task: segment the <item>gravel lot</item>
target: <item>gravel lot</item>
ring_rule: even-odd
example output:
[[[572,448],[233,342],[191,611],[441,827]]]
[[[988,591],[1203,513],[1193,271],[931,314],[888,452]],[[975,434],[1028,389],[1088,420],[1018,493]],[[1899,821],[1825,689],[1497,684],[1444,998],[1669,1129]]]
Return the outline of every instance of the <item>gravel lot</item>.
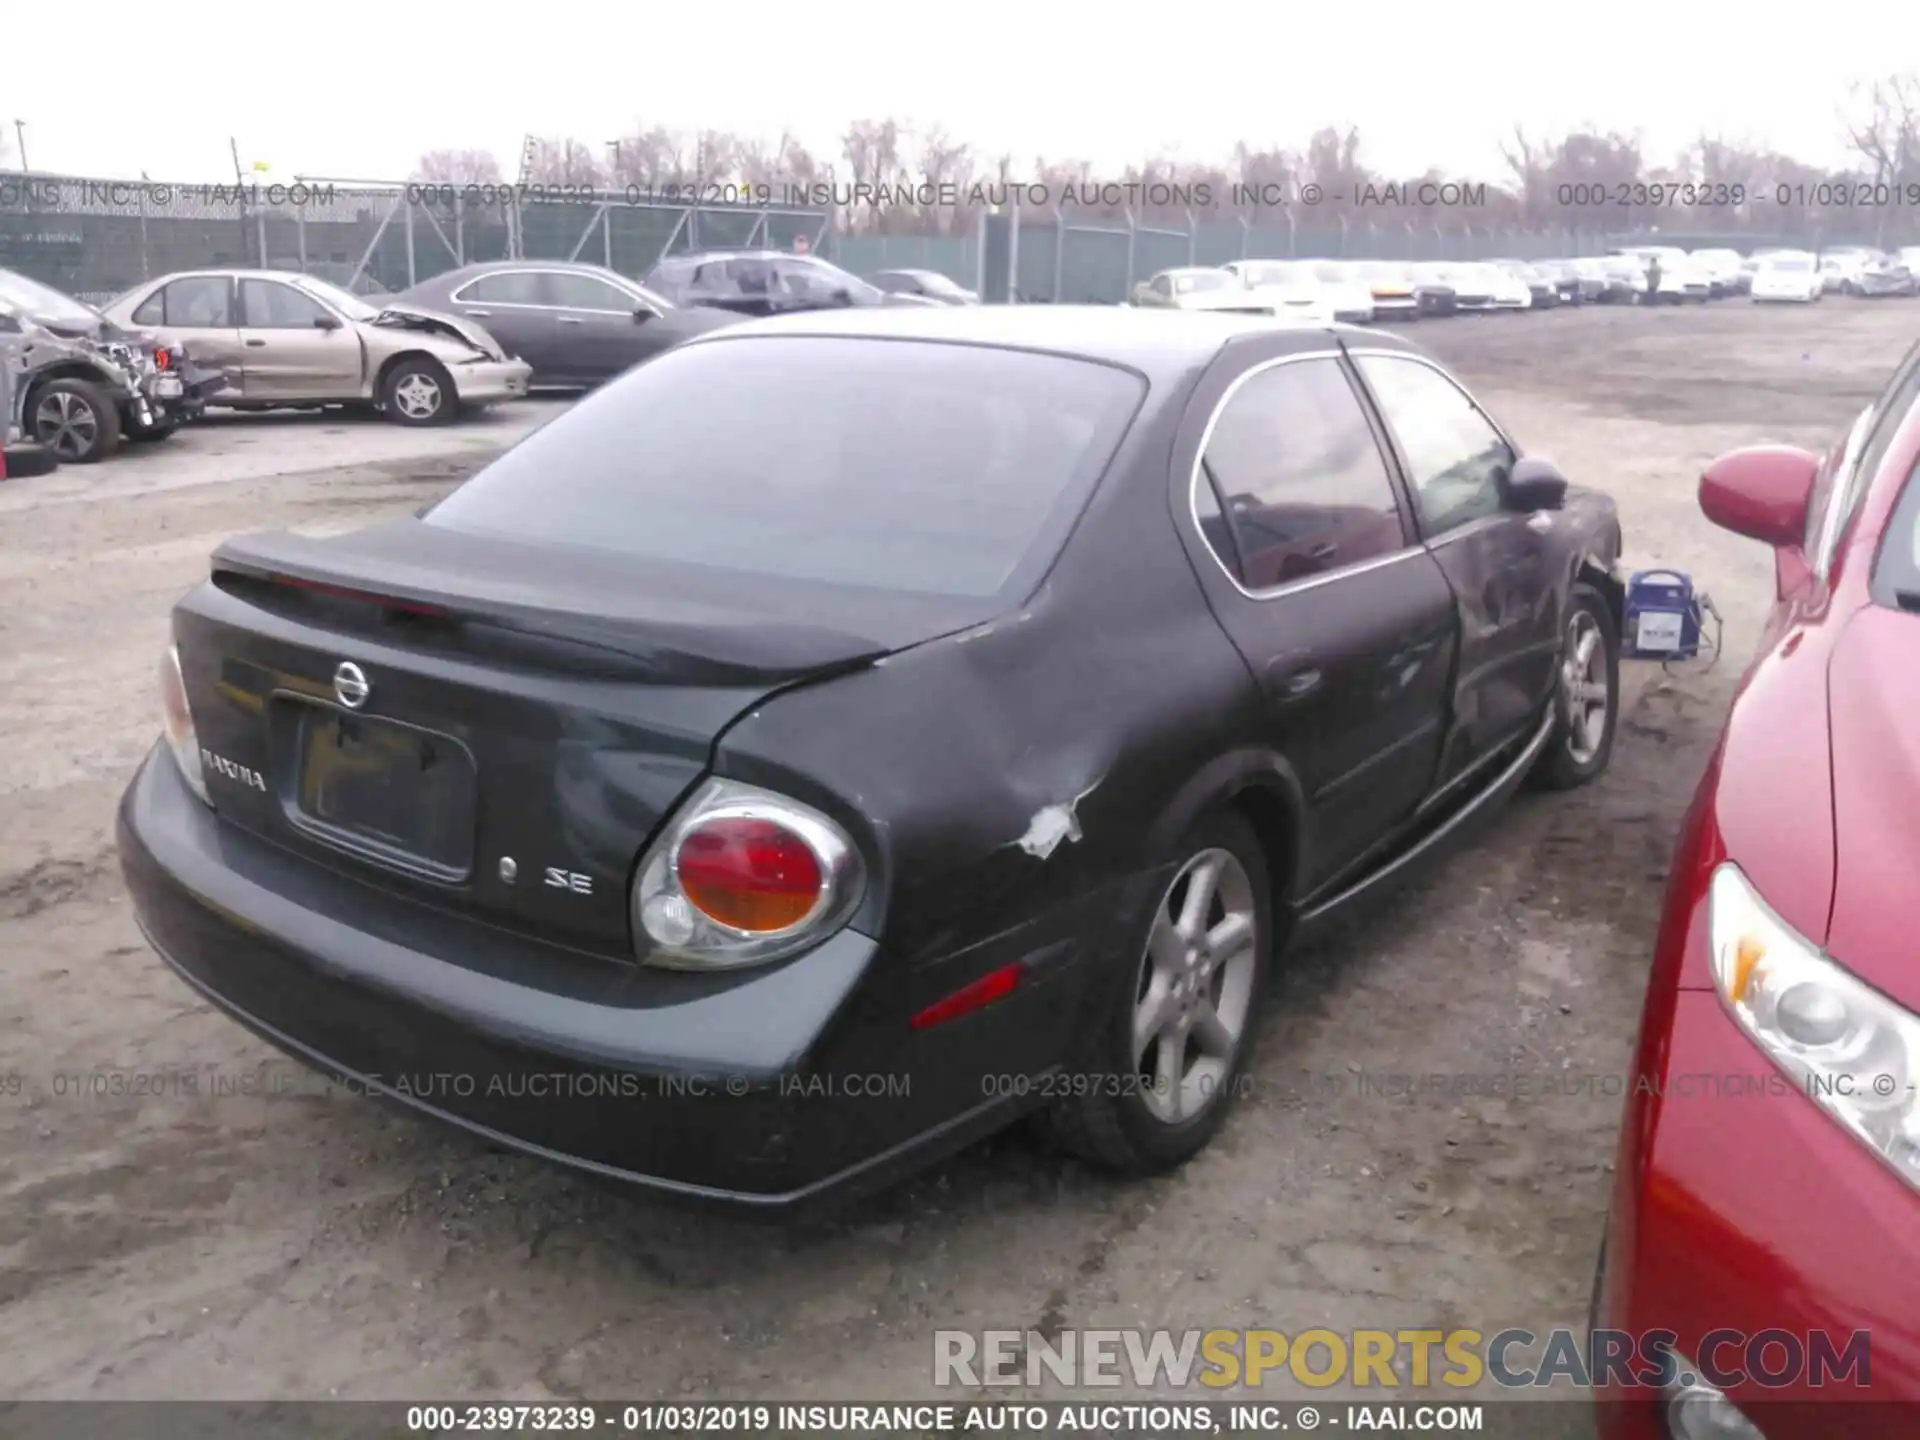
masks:
[[[335,529],[412,510],[556,407],[544,402],[454,431],[415,432],[339,417],[219,420],[96,469],[0,486],[0,1357],[0,1397],[905,1399],[930,1395],[934,1328],[1528,1326],[1583,1323],[1631,1041],[1671,838],[1755,635],[1772,574],[1764,552],[1707,527],[1693,500],[1699,468],[1721,449],[1762,439],[1821,444],[1874,394],[1916,329],[1920,306],[1895,300],[1771,311],[1733,300],[1708,308],[1482,317],[1414,327],[1529,446],[1619,497],[1631,561],[1690,569],[1727,614],[1727,661],[1670,675],[1630,665],[1631,702],[1606,781],[1572,796],[1523,798],[1423,883],[1288,965],[1255,1061],[1258,1083],[1214,1148],[1177,1176],[1118,1185],[1010,1133],[863,1207],[802,1231],[718,1220],[618,1194],[325,1088],[199,1002],[148,952],[131,920],[110,840],[114,802],[157,730],[154,675],[172,600],[202,574],[207,550],[231,531],[291,525]],[[1396,1075],[1459,1077],[1460,1092],[1388,1096]]]

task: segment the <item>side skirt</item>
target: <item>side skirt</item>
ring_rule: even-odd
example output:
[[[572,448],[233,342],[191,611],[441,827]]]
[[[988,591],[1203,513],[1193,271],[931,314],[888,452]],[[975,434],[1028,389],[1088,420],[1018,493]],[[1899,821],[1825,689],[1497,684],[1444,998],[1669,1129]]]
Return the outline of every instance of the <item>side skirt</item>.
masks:
[[[1311,897],[1296,912],[1291,938],[1298,939],[1325,924],[1338,912],[1402,878],[1420,862],[1434,856],[1472,820],[1503,803],[1518,789],[1554,734],[1558,716],[1550,704],[1536,730],[1514,756],[1478,792],[1458,805],[1403,847],[1393,849],[1379,865],[1325,897]]]

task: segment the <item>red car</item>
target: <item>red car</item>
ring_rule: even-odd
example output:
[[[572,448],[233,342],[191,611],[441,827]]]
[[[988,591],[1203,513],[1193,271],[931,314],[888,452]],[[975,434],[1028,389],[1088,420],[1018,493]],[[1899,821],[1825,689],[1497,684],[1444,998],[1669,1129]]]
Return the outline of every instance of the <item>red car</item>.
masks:
[[[1920,399],[1920,345],[1842,443],[1824,456],[1779,446],[1735,451],[1713,462],[1700,481],[1700,505],[1714,523],[1774,547],[1778,600],[1683,826],[1656,946],[1594,1297],[1594,1329],[1631,1338],[1637,1358],[1594,1387],[1605,1440],[1785,1440],[1920,1436],[1920,958],[1913,925],[1920,915]],[[1657,1349],[1697,1383],[1668,1382],[1645,1359]]]

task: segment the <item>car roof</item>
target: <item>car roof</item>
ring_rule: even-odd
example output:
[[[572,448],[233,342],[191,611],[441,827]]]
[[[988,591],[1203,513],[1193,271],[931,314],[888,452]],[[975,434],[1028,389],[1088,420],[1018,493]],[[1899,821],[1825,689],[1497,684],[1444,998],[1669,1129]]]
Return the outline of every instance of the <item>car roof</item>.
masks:
[[[655,264],[655,268],[669,265],[702,263],[710,260],[736,258],[807,260],[831,262],[810,252],[802,253],[761,247],[757,248],[721,248],[663,256]]]
[[[530,258],[474,262],[430,277],[422,284],[451,277],[499,271],[537,269],[545,269],[602,275],[619,273],[606,266],[584,262]]]
[[[1143,373],[1152,382],[1167,381],[1207,363],[1235,340],[1265,334],[1299,336],[1303,348],[1337,337],[1364,340],[1370,348],[1415,348],[1399,337],[1361,327],[1292,323],[1261,316],[1178,311],[1115,305],[1056,305],[1050,304],[907,308],[879,307],[798,312],[728,327],[685,343],[701,344],[756,337],[808,336],[959,343],[1052,353],[1119,365]]]
[[[244,266],[216,266],[190,268],[168,273],[151,281],[142,282],[143,286],[183,278],[218,276],[224,277],[269,279],[289,282],[312,278],[298,271],[280,269]]]

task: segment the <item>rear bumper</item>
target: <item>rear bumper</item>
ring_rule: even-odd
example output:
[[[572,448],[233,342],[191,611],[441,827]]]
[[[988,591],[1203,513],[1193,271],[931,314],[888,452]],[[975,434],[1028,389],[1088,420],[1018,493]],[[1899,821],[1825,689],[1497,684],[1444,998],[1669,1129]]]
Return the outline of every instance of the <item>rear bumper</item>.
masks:
[[[117,820],[121,863],[143,933],[174,973],[246,1028],[354,1093],[384,1098],[547,1160],[690,1200],[785,1212],[876,1188],[1002,1125],[1029,1106],[1036,1088],[982,1083],[1002,1072],[1036,1073],[1057,1059],[1072,998],[1049,980],[1081,980],[1085,967],[1058,966],[984,1012],[923,1032],[899,1018],[863,1016],[855,993],[878,959],[875,942],[849,929],[794,960],[740,977],[635,975],[634,968],[567,952],[545,952],[477,925],[449,942],[447,921],[285,852],[222,821],[189,793],[164,748],[155,748],[124,795]]]
[[[489,361],[453,367],[452,374],[460,403],[486,403],[528,396],[532,366],[523,360],[514,359],[506,361]]]

